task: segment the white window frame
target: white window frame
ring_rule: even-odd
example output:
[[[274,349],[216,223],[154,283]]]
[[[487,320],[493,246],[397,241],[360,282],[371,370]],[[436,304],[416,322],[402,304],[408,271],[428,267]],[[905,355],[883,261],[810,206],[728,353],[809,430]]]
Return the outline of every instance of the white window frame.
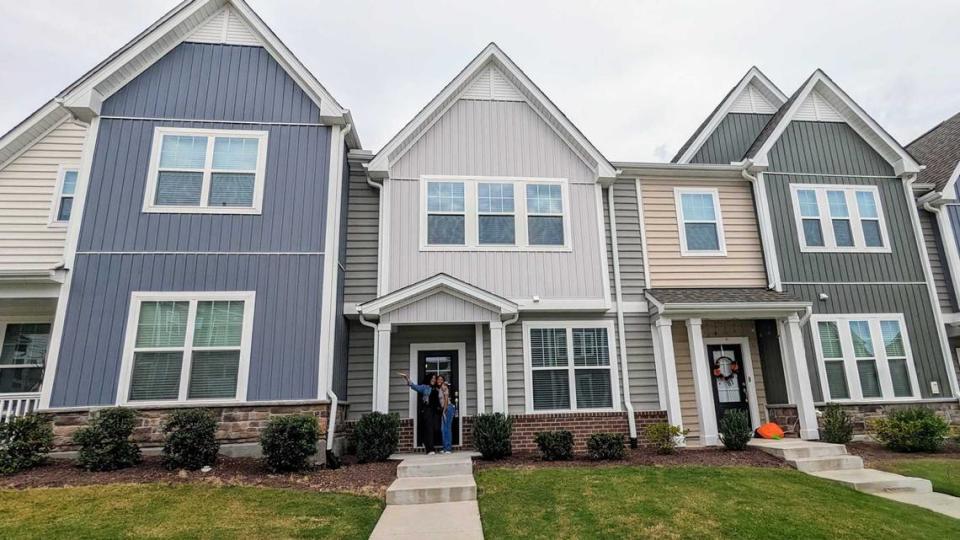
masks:
[[[853,253],[891,253],[891,246],[881,198],[878,187],[866,185],[808,184],[790,184],[790,190],[800,252]],[[848,247],[837,246],[827,194],[828,191],[842,191],[845,195],[849,217],[843,219],[849,219],[855,245]],[[816,219],[812,217],[803,218],[800,213],[798,191],[809,190],[815,192],[818,208],[820,225],[825,246],[807,246],[803,225],[803,219]],[[877,209],[878,218],[861,218],[855,192],[872,192]],[[883,246],[877,247],[866,246],[862,223],[863,219],[879,221],[880,230]]]
[[[504,247],[515,246],[520,237],[517,219],[518,195],[517,191],[518,185],[513,182],[498,182],[488,180],[475,182],[476,187],[477,221],[477,245],[487,247]],[[481,216],[510,217],[514,220],[514,244],[484,244],[480,242],[480,227],[479,222]],[[513,190],[513,202],[514,208],[512,212],[502,211],[487,211],[481,212],[479,209],[479,186],[483,184],[490,185],[510,185]],[[526,194],[523,193],[524,199]]]
[[[144,197],[143,212],[148,213],[222,214],[262,214],[262,209],[269,135],[268,131],[205,129],[165,127],[155,127],[154,132],[149,168]],[[206,162],[202,170],[197,169],[192,172],[202,172],[201,197],[199,206],[171,206],[155,204],[156,190],[159,172],[159,162],[164,135],[207,136]],[[217,137],[231,137],[254,138],[258,140],[258,153],[254,179],[253,201],[251,207],[208,206],[209,193],[211,181],[214,143]],[[238,172],[228,170],[216,170],[223,173]],[[239,172],[250,174],[247,170]]]
[[[622,410],[616,338],[613,321],[585,321],[526,321],[522,323],[523,333],[525,409],[527,414],[549,414],[583,412],[618,412]],[[567,368],[569,377],[570,409],[534,410],[533,383],[533,370],[559,370]],[[530,335],[532,329],[565,329],[567,337],[567,353],[568,365],[563,368],[559,367],[533,368]],[[577,369],[605,369],[609,367],[612,398],[612,406],[608,408],[578,408],[576,401],[576,383],[575,374]],[[572,335],[573,329],[589,329],[591,328],[604,328],[607,332],[610,366],[575,366]]]
[[[889,314],[845,314],[813,315],[810,320],[810,327],[813,338],[822,393],[822,403],[872,403],[876,402],[917,401],[922,400],[907,327],[904,315],[899,312]],[[859,358],[855,356],[849,323],[851,321],[868,321],[881,391],[881,398],[864,398],[856,363]],[[849,397],[836,399],[830,396],[828,383],[818,326],[820,322],[835,322],[839,333],[843,357],[844,370],[847,381]],[[888,320],[897,321],[900,326],[906,357],[906,363],[912,396],[904,397],[896,397],[894,393],[888,358],[879,322]],[[826,360],[839,361],[834,358]]]
[[[703,256],[727,256],[722,215],[720,204],[719,191],[715,188],[683,187],[674,187],[674,194],[678,231],[682,256],[698,257]],[[693,250],[688,248],[685,223],[707,223],[716,225],[718,240],[718,250]],[[695,220],[687,220],[683,214],[682,195],[709,195],[712,199],[715,212],[715,221]]]
[[[234,292],[217,291],[211,292],[144,292],[136,291],[131,293],[131,298],[125,334],[123,358],[116,401],[116,405],[146,406],[188,404],[226,404],[244,402],[247,394],[256,293],[252,291]],[[142,302],[189,302],[189,307],[181,368],[179,396],[176,400],[128,400],[132,375],[136,337]],[[244,301],[244,309],[237,380],[237,391],[234,399],[187,399],[192,358],[192,351],[205,349],[192,347],[197,305],[201,301]]]
[[[534,178],[495,176],[471,176],[425,175],[419,178],[420,201],[419,206],[419,249],[423,252],[432,251],[449,252],[454,251],[485,252],[572,252],[570,221],[571,213],[568,180],[564,178]],[[427,186],[428,182],[458,182],[464,184],[465,222],[465,243],[461,245],[432,245],[427,243],[427,214],[462,214],[458,212],[427,212]],[[513,184],[514,196],[515,243],[511,245],[495,244],[480,244],[479,239],[478,183]],[[528,239],[526,186],[533,183],[548,184],[559,184],[561,188],[564,243],[560,245],[531,245]],[[483,215],[509,215],[506,213],[485,213]]]
[[[50,335],[52,341],[53,325],[52,319],[41,317],[10,317],[8,318],[0,318],[0,348],[2,348],[6,334],[7,326],[13,324],[50,324]],[[14,365],[0,364],[0,370],[5,369],[41,368],[45,370],[48,357],[45,356],[42,364],[22,364]],[[40,395],[40,390],[33,392],[20,392],[8,393],[0,392],[0,397],[12,395],[33,394]],[[49,341],[48,346],[47,355],[49,355]]]
[[[77,173],[79,183],[79,177],[80,163],[64,163],[59,166],[53,198],[48,219],[48,227],[65,228],[69,225],[69,220],[63,221],[58,219],[59,212],[63,197],[63,189],[66,173],[72,171]],[[68,196],[76,202],[76,188],[75,193]],[[73,207],[71,210],[71,219],[74,212]]]

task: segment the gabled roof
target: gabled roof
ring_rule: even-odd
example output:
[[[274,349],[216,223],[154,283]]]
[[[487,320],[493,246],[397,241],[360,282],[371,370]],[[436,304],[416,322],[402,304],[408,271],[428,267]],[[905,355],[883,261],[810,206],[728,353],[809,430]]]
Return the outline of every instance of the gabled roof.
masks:
[[[779,110],[764,128],[744,157],[760,167],[768,166],[768,153],[793,119],[812,119],[823,106],[823,114],[832,121],[841,120],[845,122],[855,131],[875,150],[892,165],[897,175],[916,173],[920,171],[919,165],[910,154],[832,80],[821,70],[817,69]]]
[[[485,76],[489,67],[494,67],[498,75],[491,79],[491,84],[496,84],[499,75],[519,93],[516,97],[526,102],[537,111],[592,170],[596,171],[598,178],[613,180],[616,176],[616,170],[599,151],[554,104],[495,43],[490,43],[408,123],[375,156],[367,167],[372,177],[387,178],[390,166],[398,161],[444,112],[464,94],[471,95],[477,91],[477,77]]]
[[[729,112],[739,112],[769,114],[775,113],[787,99],[786,95],[754,65],[725,96],[678,151],[671,162],[684,164],[689,163],[712,134]]]
[[[49,130],[71,116],[79,116],[84,122],[97,113],[102,102],[183,41],[194,39],[207,42],[211,40],[192,34],[213,17],[222,16],[223,10],[228,9],[230,18],[239,18],[243,25],[243,44],[254,40],[264,47],[303,89],[320,110],[322,122],[333,124],[352,123],[350,112],[344,109],[248,5],[244,0],[185,0],[163,16],[149,27],[67,87],[54,98],[0,138],[0,167]],[[354,128],[348,136],[348,142],[353,149],[361,146]],[[225,35],[226,40],[234,39]]]
[[[942,122],[907,145],[907,150],[922,164],[927,167],[921,172],[919,182],[933,184],[935,191],[941,192],[945,198],[951,199],[955,198],[954,187],[960,175],[960,112]]]
[[[357,306],[357,310],[364,315],[377,316],[391,311],[409,303],[428,296],[442,292],[452,295],[502,315],[515,315],[518,310],[518,305],[500,296],[444,273],[440,273]]]

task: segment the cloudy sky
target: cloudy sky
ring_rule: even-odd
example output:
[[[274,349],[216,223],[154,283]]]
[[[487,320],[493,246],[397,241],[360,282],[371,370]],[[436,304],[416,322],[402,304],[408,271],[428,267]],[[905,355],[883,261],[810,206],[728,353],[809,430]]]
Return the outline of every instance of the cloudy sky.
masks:
[[[295,0],[249,0],[250,4],[343,105],[352,109],[364,147],[376,151],[489,42],[495,40],[610,160],[654,161],[667,160],[751,64],[759,66],[788,96],[816,67],[821,67],[903,144],[960,110],[960,2],[955,0],[765,1],[687,1],[489,0],[465,2],[347,0],[342,2]],[[178,0],[0,0],[0,132],[4,132],[174,6]]]

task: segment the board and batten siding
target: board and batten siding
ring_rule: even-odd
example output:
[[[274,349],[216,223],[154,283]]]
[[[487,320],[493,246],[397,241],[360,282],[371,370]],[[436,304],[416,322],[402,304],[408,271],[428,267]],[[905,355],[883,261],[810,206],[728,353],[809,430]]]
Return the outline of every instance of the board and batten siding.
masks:
[[[641,178],[642,195],[651,283],[652,287],[766,287],[767,281],[756,213],[750,184],[741,180],[715,180]],[[720,210],[727,254],[723,256],[681,256],[681,243],[674,187],[714,189],[718,190]]]
[[[944,252],[940,228],[935,215],[922,209],[918,209],[918,213],[924,238],[926,252],[930,263],[940,307],[944,313],[952,313],[957,311],[955,294],[951,280],[946,256]]]
[[[628,302],[645,301],[645,271],[643,263],[643,244],[637,193],[636,182],[633,178],[620,178],[614,183],[613,188],[616,217],[618,249],[623,301]],[[603,190],[603,199],[604,221],[610,290],[611,298],[615,298],[614,260],[610,221],[608,188]]]
[[[740,113],[728,113],[691,159],[690,163],[715,164],[727,164],[741,161],[749,148],[771,118],[772,114]]]
[[[79,166],[87,129],[82,125],[65,120],[0,169],[0,270],[43,270],[55,268],[63,259],[65,238],[67,230],[65,226],[50,226],[51,208],[58,202],[54,200],[61,165]]]

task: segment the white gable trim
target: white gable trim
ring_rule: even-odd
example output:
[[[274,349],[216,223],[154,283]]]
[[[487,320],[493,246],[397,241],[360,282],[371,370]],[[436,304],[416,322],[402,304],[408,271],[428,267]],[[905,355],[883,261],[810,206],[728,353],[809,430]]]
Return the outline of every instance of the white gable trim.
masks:
[[[960,176],[960,159],[958,159],[956,166],[953,172],[941,192],[943,198],[954,202],[957,198],[955,190],[955,186]]]
[[[752,157],[752,161],[759,167],[769,166],[768,155],[791,121],[796,120],[799,112],[806,107],[807,101],[811,94],[816,92],[822,100],[830,105],[838,115],[872,147],[893,166],[896,175],[901,176],[919,173],[921,167],[898,142],[894,139],[838,86],[819,68],[808,80],[800,90],[788,109],[763,144]]]
[[[688,164],[713,133],[728,113],[735,112],[741,113],[748,112],[772,114],[787,101],[787,96],[778,88],[756,67],[752,67],[728,95],[708,120],[707,124],[677,162],[683,164]]]
[[[493,68],[504,77],[504,81],[510,82],[523,97],[534,109],[564,140],[597,173],[598,179],[605,179],[612,182],[616,176],[616,170],[602,154],[590,142],[496,44],[491,43],[475,58],[397,134],[377,153],[368,165],[368,170],[374,178],[388,178],[391,164],[396,163],[443,113],[451,107],[485,69]]]
[[[483,289],[441,273],[373,300],[357,306],[357,311],[364,315],[378,316],[441,291],[494,312],[504,315],[515,315],[518,310],[517,304]]]

